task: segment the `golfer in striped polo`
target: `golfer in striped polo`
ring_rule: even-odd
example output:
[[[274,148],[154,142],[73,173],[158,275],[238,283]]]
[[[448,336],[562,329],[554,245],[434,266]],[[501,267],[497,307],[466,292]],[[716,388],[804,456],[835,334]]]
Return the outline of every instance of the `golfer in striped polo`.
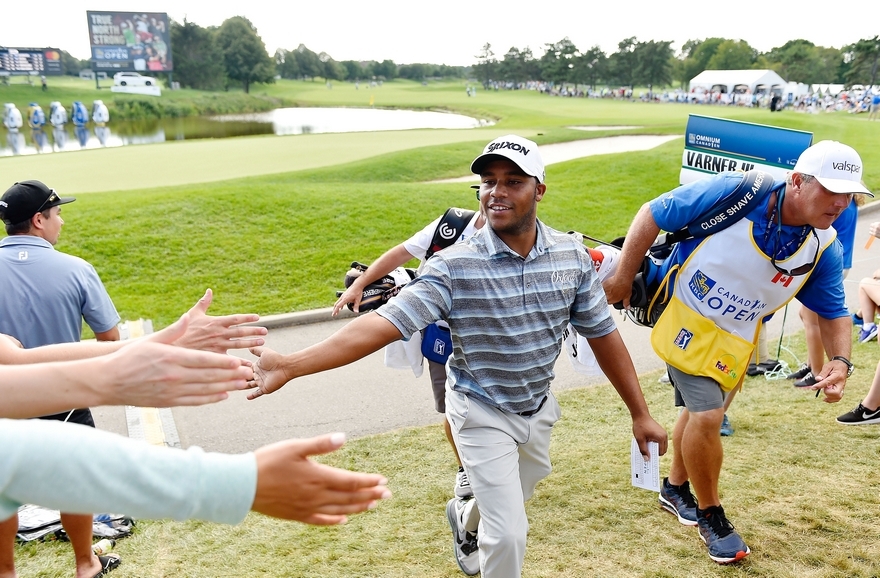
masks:
[[[532,495],[538,482],[552,471],[549,453],[550,433],[561,411],[550,389],[566,326],[571,323],[588,341],[600,365],[631,413],[633,434],[645,456],[648,441],[656,441],[665,454],[667,433],[649,414],[631,359],[610,315],[606,298],[583,244],[571,236],[549,228],[537,219],[536,210],[546,191],[544,167],[535,142],[511,134],[491,141],[470,168],[481,177],[480,202],[488,224],[468,241],[447,248],[428,261],[422,273],[377,312],[359,317],[319,344],[285,356],[263,347],[251,350],[258,357],[251,399],[276,390],[293,378],[349,364],[442,318],[449,323],[454,351],[448,361],[446,413],[475,497],[451,499],[446,514],[452,527],[456,559],[463,572],[487,578],[521,576],[528,526],[524,504]]]

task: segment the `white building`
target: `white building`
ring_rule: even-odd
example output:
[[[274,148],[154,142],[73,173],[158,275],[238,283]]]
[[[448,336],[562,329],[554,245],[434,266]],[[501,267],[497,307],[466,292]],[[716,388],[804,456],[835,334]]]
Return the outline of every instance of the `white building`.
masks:
[[[694,91],[695,89],[706,92],[719,92],[728,94],[748,92],[755,94],[775,93],[782,95],[787,83],[782,77],[772,70],[705,70],[693,78],[689,84],[689,90]]]

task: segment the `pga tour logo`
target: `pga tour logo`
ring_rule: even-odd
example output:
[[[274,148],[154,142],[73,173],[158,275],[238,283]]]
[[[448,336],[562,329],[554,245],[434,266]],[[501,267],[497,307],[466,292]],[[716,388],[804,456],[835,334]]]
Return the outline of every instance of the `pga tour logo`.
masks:
[[[694,333],[684,328],[682,328],[674,340],[674,344],[682,350],[686,350],[690,343],[694,335]]]
[[[435,339],[435,341],[432,348],[434,353],[442,357],[445,353],[445,342],[440,339]]]

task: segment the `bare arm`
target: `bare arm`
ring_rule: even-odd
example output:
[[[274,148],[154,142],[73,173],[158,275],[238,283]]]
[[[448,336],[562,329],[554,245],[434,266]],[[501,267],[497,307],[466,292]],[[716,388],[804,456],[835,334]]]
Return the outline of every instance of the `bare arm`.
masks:
[[[320,372],[346,365],[362,358],[392,342],[402,338],[401,333],[391,322],[377,314],[370,314],[358,318],[347,324],[331,336],[317,344],[285,356],[268,348],[260,347],[251,349],[251,353],[260,357],[254,367],[254,382],[249,386],[257,388],[248,394],[248,399],[254,399],[262,395],[274,392],[295,378]]]
[[[338,299],[333,308],[332,315],[336,316],[345,305],[352,302],[354,312],[359,312],[359,307],[365,287],[371,283],[379,279],[414,258],[405,248],[402,243],[388,250],[369,266],[366,271],[353,282]]]
[[[252,370],[244,360],[221,354],[189,350],[169,345],[186,331],[188,319],[185,315],[163,333],[165,343],[158,340],[139,340],[110,355],[76,361],[5,366],[0,376],[0,417],[23,418],[61,412],[72,408],[105,405],[129,405],[153,407],[166,407],[176,405],[197,405],[219,401],[228,397],[227,391],[245,388],[252,375]]]
[[[841,356],[849,359],[851,354],[852,339],[851,334],[851,320],[847,317],[828,319],[819,316],[818,321],[823,345],[830,358],[834,356]],[[815,376],[818,383],[810,389],[824,389],[824,402],[829,403],[839,402],[842,397],[847,378],[847,367],[845,363],[838,360],[826,362],[819,373]]]
[[[15,365],[41,363],[56,361],[67,361],[97,357],[115,352],[126,344],[126,342],[86,342],[55,344],[28,349],[24,349],[18,341],[9,336],[0,334],[0,365]]]
[[[624,307],[628,307],[632,289],[632,283],[642,264],[648,250],[654,242],[660,230],[653,217],[649,204],[645,203],[641,208],[634,219],[627,233],[622,249],[618,266],[614,275],[604,281],[603,286],[609,303],[623,302]]]
[[[174,345],[187,348],[224,353],[229,349],[258,347],[264,344],[263,336],[268,332],[264,327],[240,325],[259,321],[259,316],[255,314],[239,314],[223,316],[209,316],[206,312],[212,301],[212,293],[209,288],[205,294],[188,312],[189,318],[185,333],[174,341]],[[0,365],[13,365],[75,360],[91,358],[112,353],[123,347],[144,339],[168,344],[164,333],[168,331],[176,331],[170,327],[138,340],[85,342],[54,344],[24,350],[19,342],[11,337],[0,334]]]
[[[666,453],[668,439],[666,431],[651,416],[646,403],[629,353],[617,330],[600,338],[587,339],[589,344],[603,372],[608,378],[629,410],[633,423],[633,433],[642,454],[647,460],[648,454],[647,442],[654,441],[658,443],[660,456]]]
[[[101,341],[105,342],[112,341],[120,341],[120,334],[118,326],[114,326],[114,327],[104,332],[95,332],[95,337],[97,341]]]

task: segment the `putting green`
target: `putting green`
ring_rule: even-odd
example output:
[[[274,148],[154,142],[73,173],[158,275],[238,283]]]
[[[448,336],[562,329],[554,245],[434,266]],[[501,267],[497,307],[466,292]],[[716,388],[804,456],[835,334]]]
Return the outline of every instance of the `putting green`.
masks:
[[[237,178],[310,169],[346,163],[392,152],[421,147],[471,141],[486,142],[509,131],[497,128],[465,130],[424,130],[246,137],[175,142],[14,157],[0,158],[0,174],[7,185],[19,180],[39,179],[65,194],[141,189],[221,181]],[[519,130],[523,136],[533,136],[537,131]]]

